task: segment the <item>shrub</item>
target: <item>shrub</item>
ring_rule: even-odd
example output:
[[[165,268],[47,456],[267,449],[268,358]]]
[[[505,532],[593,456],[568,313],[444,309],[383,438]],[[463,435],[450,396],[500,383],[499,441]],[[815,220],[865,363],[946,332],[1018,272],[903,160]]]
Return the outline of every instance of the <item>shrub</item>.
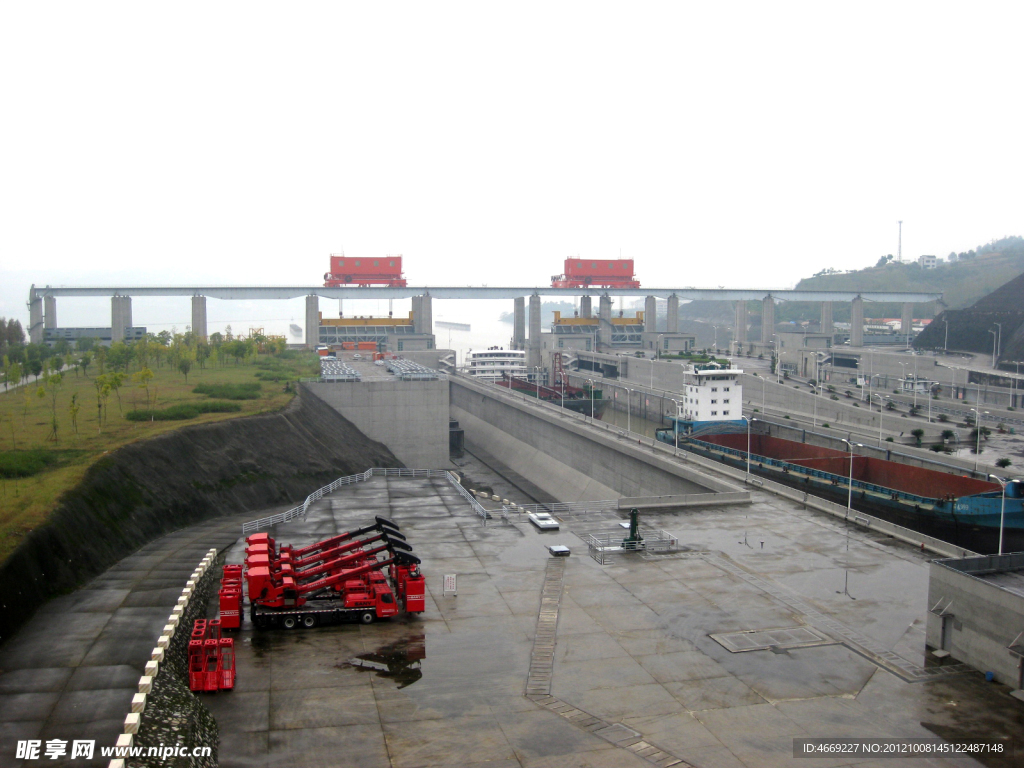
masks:
[[[1013,462],[1008,458],[1004,457],[999,459],[995,463],[997,467],[1004,468],[1009,467]]]
[[[200,384],[193,389],[193,393],[229,400],[241,400],[258,399],[260,396],[261,384],[258,382],[238,383]]]
[[[241,406],[235,403],[215,401],[203,401],[205,402],[186,403],[175,405],[161,410],[143,409],[138,409],[127,412],[124,417],[129,421],[170,420],[186,420],[194,418],[204,413],[218,413],[237,412],[241,410]]]
[[[43,449],[32,449],[28,450],[13,450],[0,452],[0,476],[5,478],[26,477],[36,474],[50,467],[58,462],[59,456],[56,452]]]
[[[827,423],[822,423],[822,428],[830,428],[830,425]]]
[[[894,438],[890,436],[888,437],[886,437],[885,440],[887,442],[894,442]]]
[[[934,444],[930,446],[930,450],[934,452],[942,452],[944,449],[944,445],[940,443],[938,444]]]
[[[949,418],[947,414],[941,413],[937,415],[937,420],[942,423],[945,423],[949,421]]]

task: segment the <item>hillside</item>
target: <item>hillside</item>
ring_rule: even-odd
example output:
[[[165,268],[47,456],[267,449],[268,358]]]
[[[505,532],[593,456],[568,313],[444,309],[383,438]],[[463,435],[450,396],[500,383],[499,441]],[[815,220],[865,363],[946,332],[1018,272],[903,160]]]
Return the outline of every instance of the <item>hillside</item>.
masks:
[[[961,309],[967,307],[1024,272],[1024,237],[1014,236],[995,241],[963,254],[953,264],[943,260],[935,269],[924,270],[915,262],[898,263],[891,261],[856,271],[828,273],[827,268],[817,275],[800,280],[795,289],[801,290],[941,292],[947,309]],[[693,318],[732,322],[732,309],[729,302],[693,302],[680,308],[680,315]],[[776,318],[778,322],[809,320],[816,321],[820,318],[820,306],[813,302],[782,302],[776,308]],[[868,317],[899,317],[902,309],[898,304],[873,304],[865,308]],[[850,318],[850,306],[846,302],[834,306],[834,320],[847,323]],[[916,317],[929,317],[935,314],[930,305],[920,305],[915,313]],[[759,310],[750,302],[751,313],[759,316]]]
[[[913,342],[916,349],[942,349],[948,344],[949,349],[960,351],[970,351],[988,355],[992,353],[996,337],[990,330],[998,330],[997,324],[1001,326],[1002,341],[999,360],[1004,361],[1019,361],[1024,355],[1024,303],[1020,300],[1024,293],[1024,274],[1021,274],[982,298],[966,309],[950,309],[941,313]]]

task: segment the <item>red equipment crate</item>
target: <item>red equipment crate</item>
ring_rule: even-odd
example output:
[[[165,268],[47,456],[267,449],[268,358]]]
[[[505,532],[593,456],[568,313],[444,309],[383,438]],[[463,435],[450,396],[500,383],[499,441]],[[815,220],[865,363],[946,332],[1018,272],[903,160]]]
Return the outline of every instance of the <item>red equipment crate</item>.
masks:
[[[204,642],[204,659],[203,690],[209,692],[216,692],[219,688],[219,677],[218,670],[220,659],[220,644],[219,639],[207,638]]]
[[[223,638],[219,641],[220,645],[220,663],[218,671],[219,679],[219,688],[222,690],[230,690],[234,688],[236,671],[233,642],[233,638]]]
[[[380,285],[395,287],[406,287],[406,281],[402,274],[402,256],[389,256],[381,258],[352,258],[341,255],[330,255],[330,271],[324,275],[325,286],[357,285],[361,286]]]
[[[241,620],[240,590],[226,588],[219,591],[219,616],[220,626],[225,629],[236,629],[240,628]]]
[[[597,259],[570,259],[564,261],[564,274],[552,276],[552,287],[565,288],[606,287],[639,288],[640,284],[634,274],[634,263],[632,259],[601,260]]]
[[[204,673],[205,671],[204,666],[205,656],[203,652],[203,640],[190,640],[188,650],[189,674],[189,686],[192,691],[202,691],[205,681]]]

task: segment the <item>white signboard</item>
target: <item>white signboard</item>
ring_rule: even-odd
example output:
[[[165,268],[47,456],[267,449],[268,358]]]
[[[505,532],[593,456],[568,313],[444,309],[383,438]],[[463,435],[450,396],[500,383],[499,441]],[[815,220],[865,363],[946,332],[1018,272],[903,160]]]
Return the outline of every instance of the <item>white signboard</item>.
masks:
[[[448,593],[457,594],[456,578],[456,574],[445,574],[443,578],[443,594],[447,595]]]

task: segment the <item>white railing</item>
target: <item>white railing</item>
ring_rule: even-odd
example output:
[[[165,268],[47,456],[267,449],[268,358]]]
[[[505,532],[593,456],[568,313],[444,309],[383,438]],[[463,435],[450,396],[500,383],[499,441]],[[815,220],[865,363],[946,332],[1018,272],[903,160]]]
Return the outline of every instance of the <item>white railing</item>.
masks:
[[[446,470],[373,467],[359,474],[342,477],[325,486],[318,489],[305,498],[302,504],[282,513],[244,523],[242,527],[242,535],[245,536],[265,528],[284,523],[306,514],[311,504],[341,487],[368,480],[375,476],[394,477],[444,477],[470,502],[477,514],[486,519],[490,514],[461,486],[457,475]]]

